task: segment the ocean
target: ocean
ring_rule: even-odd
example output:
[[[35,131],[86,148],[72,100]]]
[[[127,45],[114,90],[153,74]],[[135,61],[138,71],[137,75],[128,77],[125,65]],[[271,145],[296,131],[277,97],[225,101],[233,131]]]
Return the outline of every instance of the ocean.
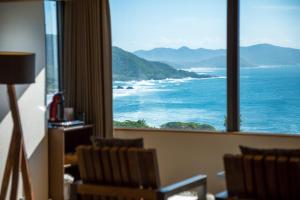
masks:
[[[191,78],[177,79],[135,81],[124,82],[118,81],[113,82],[113,98],[114,120],[118,121],[143,119],[150,126],[159,128],[160,125],[171,121],[207,123],[213,126],[219,131],[225,131],[224,123],[226,116],[226,69],[222,68],[199,68],[195,67],[187,70],[196,72],[200,74],[210,74],[217,77],[202,79],[195,79]],[[261,67],[241,68],[240,77],[240,100],[241,122],[241,131],[250,132],[255,132],[293,134],[300,134],[300,66],[259,66]],[[118,85],[124,89],[117,89]],[[134,89],[125,89],[131,86]]]

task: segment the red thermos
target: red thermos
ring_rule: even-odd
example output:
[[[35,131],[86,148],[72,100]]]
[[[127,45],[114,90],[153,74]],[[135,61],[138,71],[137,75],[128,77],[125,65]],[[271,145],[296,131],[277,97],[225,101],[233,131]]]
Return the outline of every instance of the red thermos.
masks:
[[[50,117],[49,121],[52,122],[59,122],[64,121],[64,98],[62,93],[58,93],[53,96],[53,99],[50,105]]]

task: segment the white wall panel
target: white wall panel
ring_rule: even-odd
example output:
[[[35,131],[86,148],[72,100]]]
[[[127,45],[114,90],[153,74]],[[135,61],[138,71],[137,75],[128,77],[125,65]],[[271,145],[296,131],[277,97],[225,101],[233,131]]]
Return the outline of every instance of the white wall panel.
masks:
[[[43,2],[33,1],[31,2],[10,2],[0,3],[0,51],[23,51],[34,52],[36,55],[36,84],[29,85],[17,86],[18,100],[23,128],[26,148],[28,154],[33,188],[36,199],[43,200],[48,198],[48,182],[47,145],[45,113],[45,33],[44,10]],[[0,121],[0,183],[1,183],[12,129],[12,121],[10,113],[8,113],[6,89],[4,85],[0,85],[0,101],[1,111],[0,115],[4,116]]]

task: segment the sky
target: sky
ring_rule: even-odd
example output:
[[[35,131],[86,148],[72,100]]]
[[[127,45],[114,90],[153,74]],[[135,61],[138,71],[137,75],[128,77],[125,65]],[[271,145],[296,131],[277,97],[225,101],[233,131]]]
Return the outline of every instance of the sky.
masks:
[[[45,1],[45,18],[46,30],[46,34],[57,34],[57,20],[56,9],[56,5],[55,1]]]
[[[179,48],[183,46],[187,46],[191,48],[206,48],[215,49],[226,48],[226,13],[227,11],[226,0],[110,0],[112,27],[112,35],[113,45],[117,46],[129,51],[133,51],[141,49],[147,50],[158,47]],[[268,43],[287,47],[300,48],[300,0],[241,0],[240,11],[240,42],[242,46],[247,46],[260,43]]]

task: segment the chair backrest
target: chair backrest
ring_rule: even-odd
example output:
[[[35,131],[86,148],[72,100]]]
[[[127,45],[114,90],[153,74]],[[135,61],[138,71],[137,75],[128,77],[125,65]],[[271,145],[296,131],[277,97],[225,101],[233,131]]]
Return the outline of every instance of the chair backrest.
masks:
[[[280,156],[280,157],[273,156],[249,155],[230,155],[228,154],[224,156],[224,164],[226,180],[227,189],[229,197],[236,197],[242,199],[263,199],[267,200],[271,199],[294,200],[300,200],[300,157],[292,157],[292,158]]]
[[[143,138],[124,139],[120,138],[109,138],[97,137],[97,136],[91,138],[92,142],[95,147],[130,147],[143,148],[144,146],[144,142]]]
[[[142,189],[156,189],[160,187],[160,182],[157,158],[155,149],[119,147],[103,147],[103,148],[88,146],[81,146],[77,148],[76,154],[77,153],[79,169],[81,178],[84,184],[88,184],[110,186]]]

